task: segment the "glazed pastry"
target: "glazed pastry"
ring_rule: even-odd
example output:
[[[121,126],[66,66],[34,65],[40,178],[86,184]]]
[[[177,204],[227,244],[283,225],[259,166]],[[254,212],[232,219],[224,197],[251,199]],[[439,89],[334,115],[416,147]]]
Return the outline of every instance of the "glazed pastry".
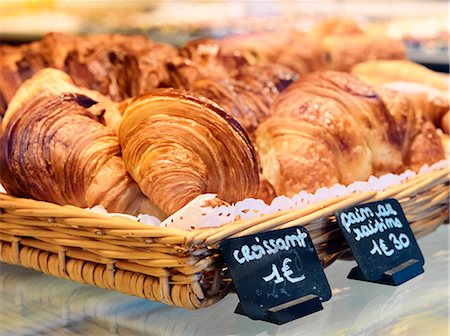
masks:
[[[259,124],[268,117],[270,105],[277,96],[296,79],[296,74],[282,66],[273,64],[261,64],[259,65],[248,65],[241,67],[232,79],[225,79],[221,81],[210,79],[204,79],[193,82],[190,87],[191,91],[198,93],[218,103],[242,125],[249,134],[252,134]]]
[[[433,124],[423,116],[421,106],[418,106],[415,100],[410,98],[410,96],[398,91],[382,88],[377,88],[376,91],[378,95],[386,105],[390,113],[393,117],[397,126],[397,132],[401,140],[401,147],[403,160],[407,167],[417,171],[425,164],[429,164],[444,159],[445,155],[444,149],[442,146],[441,140]]]
[[[449,111],[449,102],[447,93],[445,93],[434,88],[423,84],[411,82],[389,82],[384,84],[374,86],[377,87],[384,88],[395,91],[401,92],[407,95],[409,100],[414,104],[417,109],[421,110],[422,114],[435,125],[439,128],[441,126],[440,122],[444,114]]]
[[[353,34],[355,35],[337,36],[327,36],[322,41],[322,45],[327,55],[327,69],[343,71],[350,71],[355,64],[369,60],[402,60],[406,58],[405,49],[403,45],[400,41],[395,40],[382,36],[371,36],[363,34]]]
[[[441,119],[446,112],[449,111],[448,88],[449,78],[448,74],[444,74],[433,71],[421,65],[405,60],[403,61],[372,61],[361,63],[353,67],[352,72],[355,76],[372,85],[402,92],[408,95],[408,98],[413,101],[417,108],[422,109],[422,114],[432,122],[436,127],[441,127]]]
[[[282,65],[265,62],[260,62],[256,64],[252,64],[238,51],[231,49],[227,49],[226,45],[215,40],[207,39],[201,39],[189,42],[179,50],[180,56],[171,60],[168,65],[172,83],[174,87],[183,89],[200,94],[220,104],[230,114],[237,119],[247,132],[252,133],[263,119],[267,117],[270,104],[276,96],[298,77],[295,73]]]
[[[315,123],[319,123],[338,139],[343,150],[348,151],[352,148],[359,149],[365,142],[371,153],[372,157],[368,159],[366,154],[344,153],[352,157],[364,155],[365,159],[361,158],[360,162],[372,162],[374,172],[378,174],[389,172],[397,172],[403,169],[401,154],[398,150],[400,141],[396,132],[394,122],[386,107],[372,88],[347,73],[331,71],[325,71],[306,75],[279,96],[272,106],[271,115],[288,116],[305,119]],[[320,108],[325,103],[317,102],[317,98],[331,100],[330,105]],[[365,140],[357,140],[353,138],[356,134],[360,134]],[[313,99],[311,104],[308,99]]]
[[[317,37],[313,35],[294,31],[280,31],[240,36],[234,36],[224,39],[221,43],[225,48],[238,50],[254,63],[265,62],[270,62],[282,65],[300,75],[324,68],[327,62],[326,53]]]
[[[239,52],[235,50],[226,50],[220,45],[218,41],[211,39],[197,39],[189,42],[180,49],[177,57],[173,57],[167,64],[170,78],[169,86],[187,90],[191,90],[192,83],[198,80],[205,79],[217,81],[227,80],[233,77],[241,67],[248,64],[248,60]]]
[[[144,93],[153,88],[166,85],[170,81],[166,66],[168,59],[176,55],[176,49],[168,45],[155,43],[143,36],[115,35],[96,35],[80,36],[58,33],[49,33],[40,41],[18,47],[0,47],[0,101],[0,115],[4,112],[7,105],[20,85],[38,71],[46,67],[52,67],[66,72],[78,86],[95,90],[117,101]]]
[[[40,42],[35,42],[16,47],[4,45],[0,45],[0,115],[3,115],[10,101],[22,83],[31,77],[35,73],[48,65],[46,61],[42,57],[40,51]]]
[[[133,179],[137,181],[144,194],[167,214],[172,214],[197,196],[204,193],[216,193],[220,199],[230,203],[255,196],[259,187],[258,169],[254,150],[246,134],[238,123],[220,107],[208,99],[179,90],[171,89],[160,89],[135,99],[126,108],[119,131],[119,137],[125,164]]]
[[[443,131],[447,134],[450,134],[450,111],[447,111],[443,116],[441,120],[441,127]]]
[[[319,37],[334,35],[341,36],[345,35],[360,34],[364,34],[363,30],[353,19],[344,17],[330,17],[324,19],[319,22],[312,28],[311,32]]]
[[[77,92],[59,93],[72,87],[70,82],[64,82],[65,76],[58,77],[59,73],[55,70],[57,74],[52,78],[48,72],[31,79],[18,92],[10,105],[16,108],[7,111],[2,127],[0,153],[0,181],[9,194],[20,197],[30,197],[63,205],[70,204],[85,208],[100,204],[109,211],[133,214],[148,213],[163,218],[164,214],[157,208],[151,204],[128,174],[120,154],[120,147],[114,130],[106,125],[95,100],[88,96]],[[45,89],[51,85],[56,85],[54,89]]]
[[[389,172],[398,173],[408,168],[417,169],[424,163],[434,163],[444,157],[442,148],[433,125],[424,121],[421,113],[404,94],[384,90],[380,96],[371,88],[349,74],[329,71],[309,74],[303,77],[280,95],[271,107],[271,117],[261,124],[256,132],[256,144],[260,156],[263,173],[274,187],[277,194],[293,195],[302,190],[313,191],[322,186],[330,186],[336,183],[349,184],[358,180],[367,180],[372,174],[381,175]]]
[[[75,86],[69,76],[63,72],[52,68],[48,68],[39,71],[34,75],[32,80],[26,80],[20,89],[19,99],[13,99],[10,103],[8,109],[8,114],[5,115],[3,120],[6,125],[14,114],[24,108],[25,105],[28,104],[29,99],[35,96],[57,96],[64,93],[76,93],[84,95],[98,102],[90,108],[90,112],[94,114],[99,120],[103,120],[105,124],[111,128],[117,133],[119,125],[121,121],[121,114],[116,104],[106,97],[95,91]]]
[[[441,91],[447,94],[449,86],[449,78],[448,74],[444,74],[433,71],[423,66],[407,60],[373,60],[357,64],[351,68],[351,73],[365,81],[373,85],[378,85],[393,82],[410,82],[427,85]]]

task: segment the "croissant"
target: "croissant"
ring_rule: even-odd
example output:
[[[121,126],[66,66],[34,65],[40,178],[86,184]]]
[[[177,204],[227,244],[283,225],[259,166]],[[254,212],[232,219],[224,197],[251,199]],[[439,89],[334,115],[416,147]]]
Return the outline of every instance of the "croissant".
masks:
[[[195,81],[190,85],[189,90],[202,95],[220,104],[230,114],[239,121],[239,122],[250,135],[268,115],[270,106],[275,98],[289,85],[296,79],[296,74],[284,67],[279,65],[266,63],[257,65],[246,65],[240,68],[233,78],[220,81],[212,79],[203,79]]]
[[[359,78],[372,85],[406,93],[417,108],[421,110],[423,115],[437,126],[441,126],[441,120],[445,113],[449,112],[448,85],[450,80],[448,74],[444,74],[433,71],[421,65],[405,60],[403,61],[371,61],[358,64],[352,68],[351,72]]]
[[[301,190],[313,191],[322,186],[330,186],[338,182],[346,184],[359,180],[365,180],[373,174],[378,175],[389,172],[397,173],[408,167],[416,170],[424,163],[433,163],[444,158],[444,152],[433,125],[424,121],[420,113],[408,99],[406,95],[386,90],[377,92],[351,75],[346,73],[327,71],[306,75],[286,90],[275,100],[270,112],[271,117],[264,121],[255,132],[257,149],[260,155],[263,173],[272,184],[277,192],[291,196]]]
[[[70,204],[82,207],[89,207],[100,204],[110,211],[134,214],[146,212],[159,217],[165,216],[160,210],[151,204],[128,174],[120,154],[120,147],[114,130],[105,124],[102,116],[98,114],[97,102],[90,97],[76,92],[60,93],[73,85],[56,70],[49,70],[28,81],[19,90],[11,103],[14,109],[8,110],[3,121],[0,144],[0,182],[10,194],[21,197],[30,197],[59,204]],[[47,91],[44,87],[50,85],[47,81],[51,76],[48,71],[53,72],[52,82],[56,87]]]
[[[237,50],[228,48],[224,44],[212,39],[200,39],[189,42],[180,49],[180,56],[173,59],[168,63],[169,72],[171,77],[172,85],[176,88],[184,89],[204,96],[220,104],[230,114],[238,120],[245,130],[251,133],[267,115],[270,105],[274,98],[292,82],[297,78],[296,74],[287,68],[280,65],[267,62],[261,62],[253,64]]]
[[[16,47],[4,45],[0,45],[0,115],[3,115],[10,101],[22,83],[29,78],[36,72],[42,69],[48,65],[46,60],[42,59],[40,52],[40,42],[35,42]]]
[[[169,81],[169,76],[166,66],[167,60],[177,54],[176,49],[169,45],[155,43],[143,36],[116,35],[99,35],[77,36],[59,33],[49,33],[40,41],[18,47],[1,47],[0,52],[0,111],[2,115],[7,105],[20,85],[38,71],[46,67],[52,67],[66,72],[78,86],[92,89],[108,96],[115,101],[120,101],[126,98],[142,94],[156,87],[167,85]]]
[[[450,134],[450,111],[447,111],[442,117],[441,121],[441,125],[443,130],[446,134]]]
[[[351,34],[353,35],[335,36],[331,35],[326,37],[322,40],[322,45],[327,55],[327,69],[343,71],[350,71],[354,65],[367,60],[401,60],[406,58],[405,49],[401,41],[394,40],[384,36],[373,36],[365,34]]]
[[[219,106],[206,98],[174,89],[159,89],[133,100],[126,108],[119,130],[119,138],[126,167],[145,195],[167,214],[172,214],[201,193],[216,193],[219,199],[229,202],[235,202],[246,197],[252,197],[257,193],[259,186],[258,169],[254,148],[240,125]]]
[[[395,122],[400,139],[402,139],[401,146],[403,161],[407,167],[417,171],[425,164],[429,164],[434,163],[445,158],[445,153],[439,136],[433,124],[423,116],[422,109],[417,103],[415,99],[405,93],[384,88],[375,88],[377,94],[386,105]]]
[[[52,68],[48,68],[39,71],[33,76],[33,80],[28,80],[24,82],[20,88],[20,97],[11,101],[8,107],[8,113],[4,117],[3,121],[6,125],[14,114],[24,108],[25,105],[28,104],[29,97],[40,96],[57,96],[63,93],[78,93],[89,97],[97,102],[90,108],[90,112],[92,113],[117,133],[119,125],[121,121],[121,114],[118,109],[116,104],[106,97],[95,91],[75,86],[69,76],[63,72]]]
[[[373,85],[378,85],[393,82],[410,82],[423,84],[448,93],[449,83],[449,75],[436,72],[416,63],[406,60],[373,60],[371,61],[367,61],[357,64],[351,68],[351,73],[356,76]]]
[[[303,120],[290,117],[279,117],[275,116],[268,119],[260,125],[256,132],[256,143],[264,175],[268,180],[275,190],[276,194],[292,197],[301,190],[313,191],[322,186],[329,186],[339,182],[338,163],[333,152],[336,141],[320,127],[314,125]]]
[[[326,68],[327,57],[326,53],[321,44],[320,40],[314,35],[293,31],[280,31],[278,32],[271,32],[238,36],[232,36],[221,41],[222,48],[238,50],[254,63],[267,62],[283,65],[296,73],[302,75],[317,70]]]
[[[172,58],[168,61],[167,66],[170,78],[169,86],[181,89],[190,90],[191,84],[197,80],[206,79],[217,81],[227,80],[233,77],[238,70],[243,66],[248,64],[248,60],[240,53],[234,50],[227,50],[220,45],[218,41],[211,39],[200,39],[187,42],[179,51],[178,56]]]
[[[400,92],[407,94],[408,98],[415,107],[421,111],[423,116],[433,123],[434,125],[439,126],[443,115],[449,111],[450,107],[447,93],[444,93],[432,87],[418,83],[408,82],[392,82],[381,85],[375,85],[375,87],[385,88],[391,90]]]
[[[117,101],[144,93],[151,89],[167,83],[169,78],[166,68],[167,59],[176,55],[176,48],[166,44],[158,44],[143,36],[123,35],[113,34],[107,35],[74,36],[54,33],[44,36],[42,49],[51,66],[66,71],[77,85],[93,89]]]
[[[334,35],[341,36],[345,35],[360,34],[364,34],[363,30],[354,20],[350,18],[337,16],[338,17],[332,17],[326,18],[317,23],[312,29],[311,32],[319,37]]]

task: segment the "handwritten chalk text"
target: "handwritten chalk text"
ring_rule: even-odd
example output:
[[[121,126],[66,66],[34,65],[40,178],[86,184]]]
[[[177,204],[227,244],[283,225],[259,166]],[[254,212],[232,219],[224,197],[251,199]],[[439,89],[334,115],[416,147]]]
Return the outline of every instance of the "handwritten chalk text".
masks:
[[[255,237],[255,241],[256,243],[250,246],[248,245],[244,245],[239,249],[233,250],[233,256],[236,261],[240,264],[245,264],[243,263],[261,259],[264,255],[272,255],[284,250],[286,251],[291,248],[300,247],[304,248],[306,245],[305,239],[307,234],[297,229],[296,234],[288,235],[275,239],[270,239],[261,241],[259,237]]]

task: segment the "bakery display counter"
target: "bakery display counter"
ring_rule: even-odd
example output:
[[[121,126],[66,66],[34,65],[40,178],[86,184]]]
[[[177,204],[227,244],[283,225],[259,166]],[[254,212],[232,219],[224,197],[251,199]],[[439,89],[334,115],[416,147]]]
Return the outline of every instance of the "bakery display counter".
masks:
[[[418,241],[425,258],[425,273],[398,287],[394,287],[350,280],[346,276],[355,263],[351,261],[338,261],[325,269],[333,294],[332,300],[324,304],[324,310],[281,326],[253,320],[233,313],[238,301],[236,294],[230,294],[213,306],[195,311],[177,308],[119,293],[52,277],[20,267],[0,263],[0,335],[196,335],[423,335],[447,335],[449,331],[448,312],[449,225],[445,225]]]
[[[229,2],[187,3],[161,1],[149,6],[139,0],[121,11],[121,0],[111,2],[108,11],[102,12],[103,0],[91,8],[53,0],[15,12],[16,4],[0,5],[0,28],[0,50],[0,335],[448,335],[449,217],[449,82],[448,69],[448,17],[441,14],[444,2],[435,2],[422,12],[423,5],[392,2],[383,13],[379,4],[366,3],[365,12],[357,2],[329,1],[331,12],[302,8],[286,12],[295,3],[285,2],[284,12],[275,2],[262,7]],[[349,246],[359,265],[359,277],[375,282],[391,279],[398,287],[347,279],[356,262],[347,259]],[[241,311],[254,318],[273,317],[279,324],[305,316],[280,326],[234,314],[239,294]],[[19,30],[11,23],[20,17],[19,23],[28,22]],[[413,234],[418,240],[426,265],[416,244]],[[239,237],[239,245],[225,248]],[[257,280],[270,287],[257,287]],[[272,273],[261,272],[271,265]]]

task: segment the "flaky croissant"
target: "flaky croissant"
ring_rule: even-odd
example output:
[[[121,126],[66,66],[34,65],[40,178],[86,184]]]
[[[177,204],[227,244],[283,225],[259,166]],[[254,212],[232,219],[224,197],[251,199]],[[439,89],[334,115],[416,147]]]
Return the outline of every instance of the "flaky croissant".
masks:
[[[259,186],[258,169],[254,150],[246,134],[238,123],[219,106],[205,98],[174,89],[160,89],[135,99],[126,108],[119,131],[119,137],[126,166],[132,177],[136,180],[144,194],[167,214],[172,214],[200,194],[209,192],[217,194],[219,199],[229,202],[234,202],[256,195]]]
[[[225,43],[210,39],[199,39],[188,43],[180,49],[179,57],[174,58],[167,64],[173,87],[200,94],[220,104],[225,110],[239,121],[246,131],[253,132],[262,120],[266,119],[270,104],[274,98],[292,82],[297,78],[295,73],[282,65],[266,62],[260,62],[254,64],[238,50],[231,48]]]
[[[417,171],[425,164],[431,164],[443,159],[445,155],[441,140],[433,124],[424,116],[422,107],[418,105],[415,99],[405,93],[385,88],[374,88],[377,94],[387,107],[394,120],[397,127],[397,132],[401,141],[401,150],[404,163],[407,167]]]
[[[351,73],[364,81],[373,85],[377,85],[392,82],[409,82],[418,83],[430,86],[447,93],[450,81],[448,74],[444,74],[433,71],[419,64],[406,60],[372,60],[357,64],[351,68]]]
[[[178,55],[168,60],[167,67],[170,77],[169,86],[180,89],[190,90],[192,83],[198,80],[206,79],[216,81],[228,80],[233,77],[241,67],[249,64],[248,60],[239,51],[233,50],[226,50],[221,46],[217,40],[209,39],[199,39],[188,42],[180,49]]]
[[[119,125],[121,121],[121,114],[116,104],[106,97],[95,91],[76,86],[67,74],[58,70],[50,68],[46,68],[37,72],[33,77],[33,79],[25,81],[20,88],[20,93],[18,93],[18,98],[12,100],[8,107],[8,113],[3,117],[3,121],[6,125],[14,114],[24,108],[31,98],[38,96],[57,96],[64,93],[75,93],[84,95],[98,102],[90,108],[90,112],[94,114],[99,120],[103,120],[105,124],[111,128],[117,133]]]
[[[95,90],[116,101],[142,94],[156,87],[167,85],[170,80],[166,66],[168,59],[176,55],[178,50],[167,44],[158,44],[143,36],[111,34],[78,36],[60,33],[51,33],[44,36],[42,40],[16,47],[10,47],[0,46],[0,116],[4,113],[8,104],[21,84],[41,69],[48,67],[58,69],[67,73],[76,85]]]
[[[315,73],[305,76],[290,87],[277,98],[271,108],[271,117],[261,124],[256,132],[256,145],[261,158],[263,173],[273,185],[277,193],[292,195],[302,190],[313,191],[322,186],[330,186],[337,182],[348,184],[357,180],[365,180],[372,174],[378,175],[390,172],[397,173],[409,167],[417,170],[424,163],[433,163],[444,158],[443,148],[438,139],[434,126],[424,121],[420,113],[408,99],[406,95],[386,90],[378,94],[370,87],[349,74],[329,71]]]
[[[111,212],[121,212],[133,214],[142,213],[149,213],[159,217],[164,216],[161,211],[151,204],[128,174],[120,154],[120,147],[114,130],[106,124],[96,107],[97,102],[89,97],[77,92],[60,93],[71,87],[71,82],[64,82],[64,76],[59,77],[57,70],[51,70],[57,72],[51,83],[57,87],[50,90],[45,88],[49,83],[40,81],[49,79],[49,73],[34,78],[18,91],[11,104],[15,109],[8,110],[2,125],[0,153],[0,182],[10,194],[21,197],[30,197],[59,204],[70,204],[82,207],[91,207],[98,204],[102,205]]]
[[[447,74],[439,73],[431,70],[421,65],[405,60],[399,60],[383,61],[379,60],[377,61],[369,61],[358,64],[352,68],[351,73],[366,82],[376,87],[382,87],[405,93],[415,106],[422,111],[422,114],[437,126],[441,128],[441,120],[445,114],[449,111],[449,104],[448,93],[450,78]]]
[[[12,99],[22,83],[33,76],[33,74],[49,65],[46,60],[42,58],[41,51],[41,42],[37,41],[29,44],[25,44],[17,47],[4,45],[0,45],[0,115],[3,115],[7,108],[9,101]]]
[[[258,65],[247,65],[243,66],[229,79],[217,80],[205,78],[191,83],[189,90],[202,95],[218,103],[241,124],[248,133],[251,135],[261,122],[267,118],[270,106],[275,98],[289,85],[297,78],[293,72],[282,66],[274,64],[260,64]]]
[[[401,60],[406,58],[405,49],[401,41],[394,40],[384,36],[374,36],[363,34],[354,34],[342,36],[328,36],[323,39],[322,45],[327,54],[327,69],[343,71],[349,71],[356,64],[369,60]]]
[[[327,57],[326,53],[317,37],[310,34],[294,31],[276,31],[249,35],[233,36],[224,39],[220,42],[223,48],[231,50],[236,50],[245,55],[247,59],[253,59],[253,63],[257,64],[260,62],[270,62],[282,65],[288,68],[298,74],[302,75],[317,70],[326,68]]]

